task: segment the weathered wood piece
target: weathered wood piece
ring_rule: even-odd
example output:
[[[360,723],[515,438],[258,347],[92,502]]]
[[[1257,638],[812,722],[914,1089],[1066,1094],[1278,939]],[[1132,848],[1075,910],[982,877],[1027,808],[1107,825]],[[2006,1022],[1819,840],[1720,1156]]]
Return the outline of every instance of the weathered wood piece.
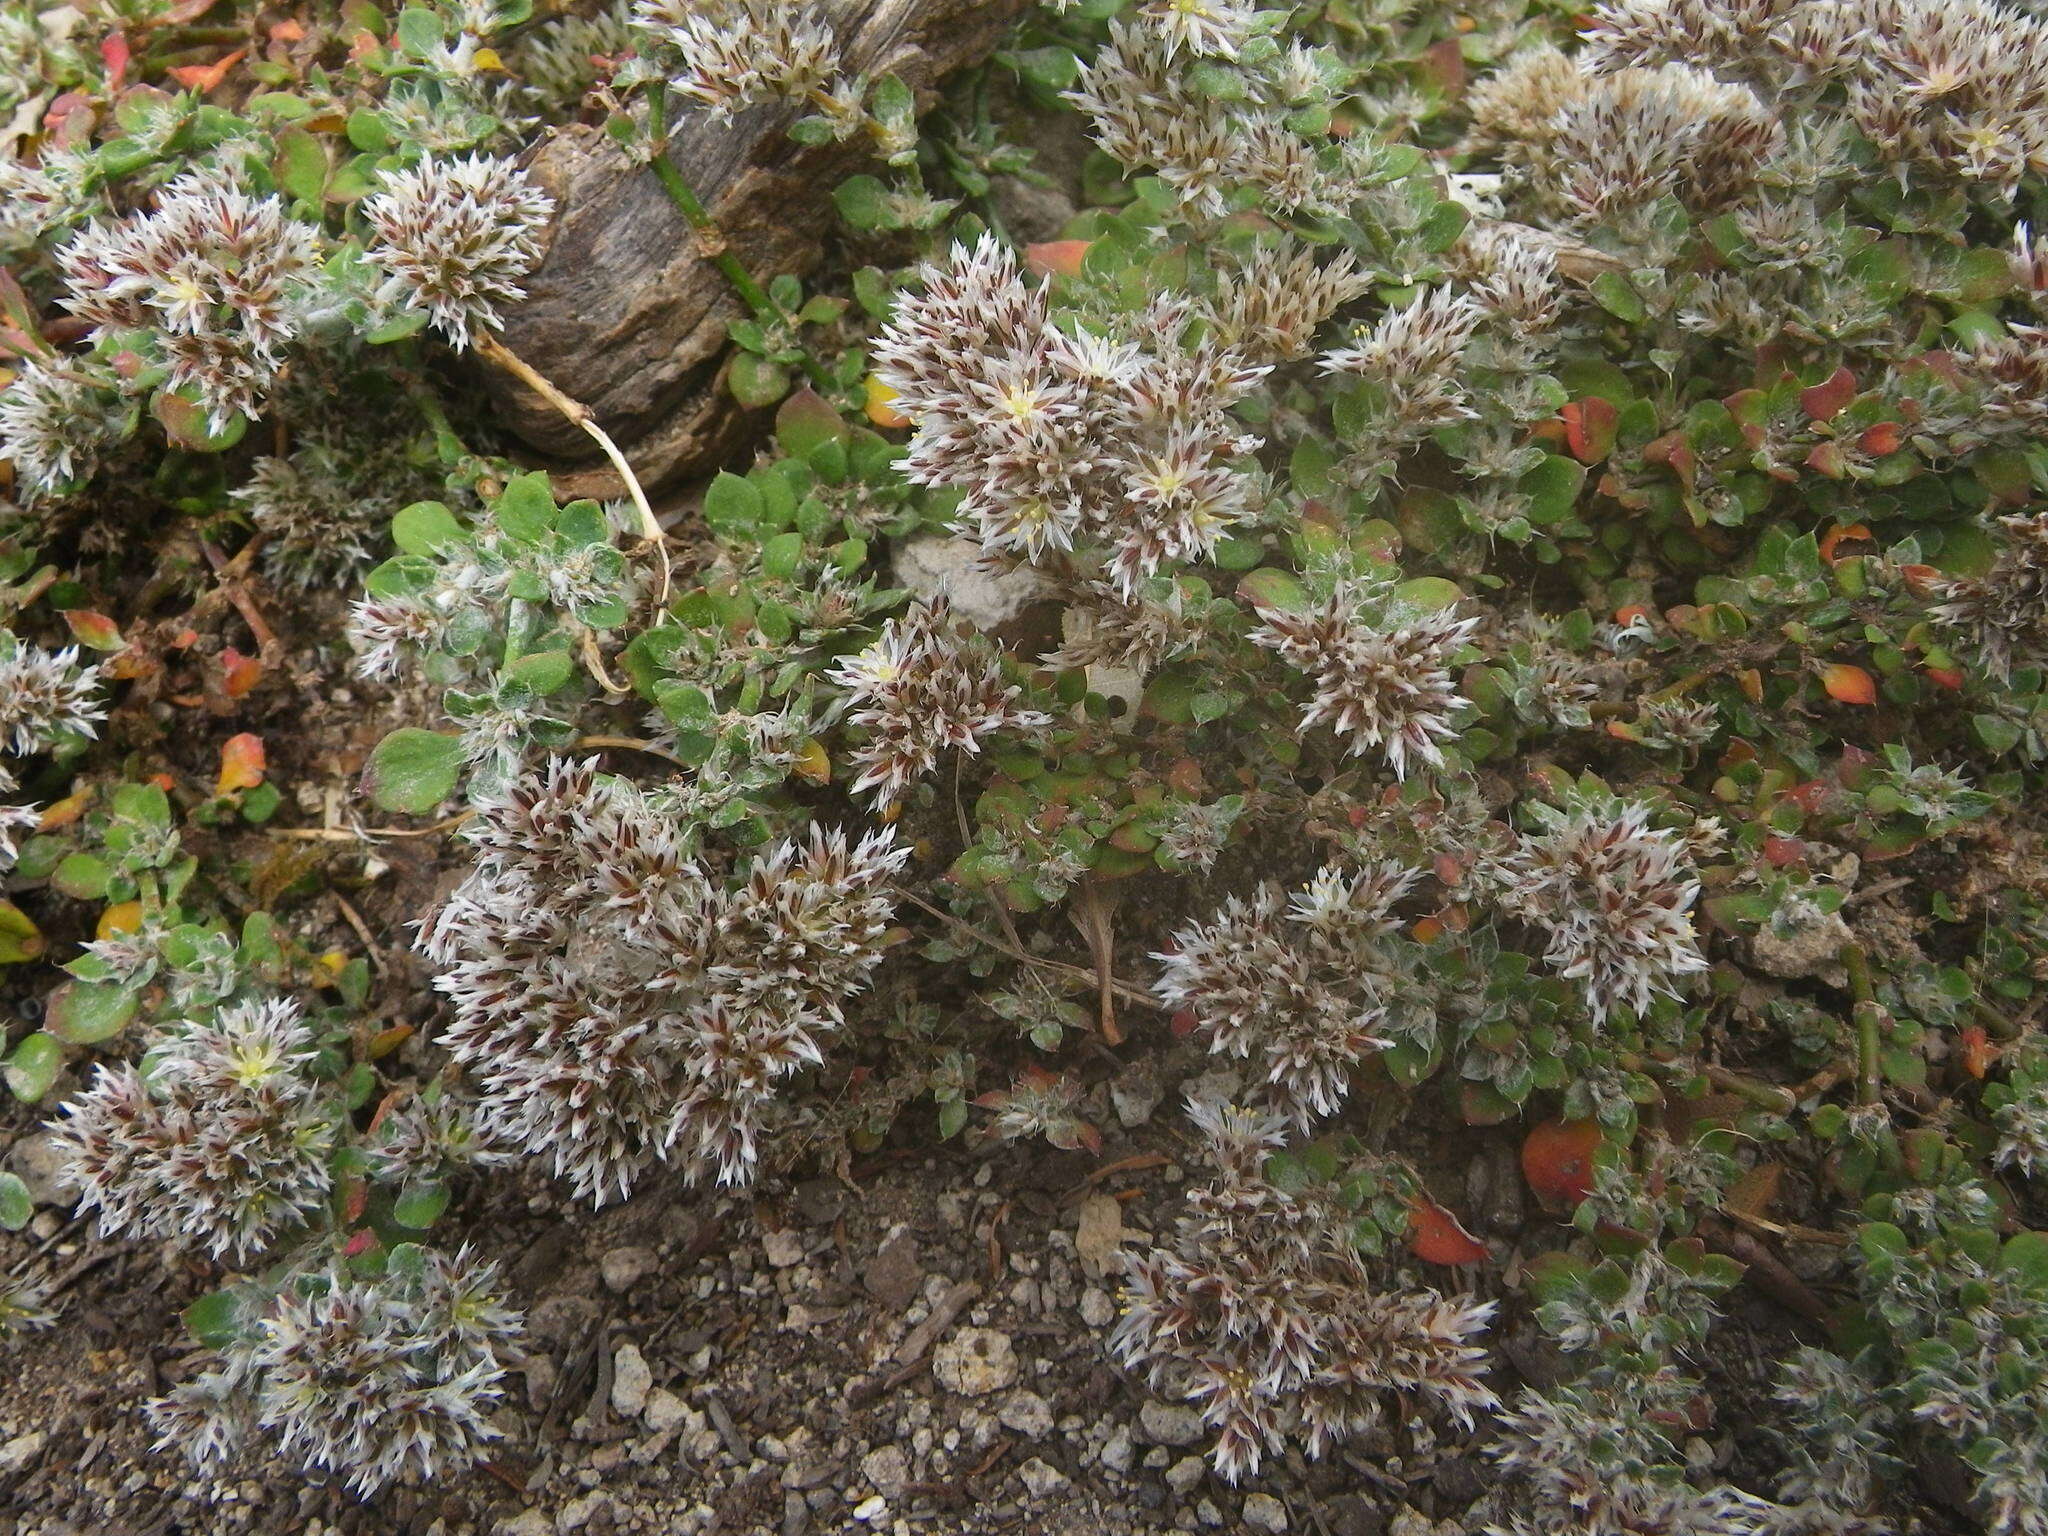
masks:
[[[745,312],[652,172],[631,162],[600,129],[580,124],[550,133],[530,156],[528,171],[557,201],[557,215],[546,257],[527,283],[528,299],[508,313],[503,338],[509,348],[590,410],[622,445],[644,484],[654,486],[703,464],[733,440],[740,411],[724,390],[713,386],[726,348],[725,323]],[[808,274],[823,258],[835,185],[870,164],[864,143],[799,146],[785,134],[795,111],[763,106],[720,125],[700,113],[679,112],[668,153],[714,216],[729,248],[764,282],[777,273]],[[1027,0],[862,0],[842,10],[837,28],[849,72],[899,75],[927,105],[939,78],[988,55]],[[489,384],[510,429],[541,451],[573,459],[587,457],[589,443],[577,429],[515,379],[493,370]]]

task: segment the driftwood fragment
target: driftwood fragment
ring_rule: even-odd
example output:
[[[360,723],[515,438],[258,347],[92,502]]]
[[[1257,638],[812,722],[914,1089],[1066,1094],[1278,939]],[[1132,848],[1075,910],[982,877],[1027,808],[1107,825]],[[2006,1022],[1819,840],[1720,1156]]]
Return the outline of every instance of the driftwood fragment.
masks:
[[[740,412],[716,380],[726,349],[726,324],[745,312],[654,175],[593,126],[575,125],[549,134],[529,157],[529,173],[556,199],[557,213],[546,257],[527,283],[528,298],[506,316],[505,345],[591,412],[625,449],[643,483],[656,486],[702,465],[733,442]],[[778,273],[807,274],[821,261],[833,214],[831,191],[844,177],[868,167],[864,143],[799,146],[785,132],[797,112],[762,106],[721,125],[700,114],[684,113],[671,134],[669,156],[709,208],[727,245],[762,281]],[[849,74],[897,74],[927,106],[941,77],[992,52],[1027,0],[864,0],[842,9],[836,24]],[[546,453],[572,458],[587,454],[588,442],[557,411],[514,379],[495,372],[487,379],[505,422],[520,438]]]

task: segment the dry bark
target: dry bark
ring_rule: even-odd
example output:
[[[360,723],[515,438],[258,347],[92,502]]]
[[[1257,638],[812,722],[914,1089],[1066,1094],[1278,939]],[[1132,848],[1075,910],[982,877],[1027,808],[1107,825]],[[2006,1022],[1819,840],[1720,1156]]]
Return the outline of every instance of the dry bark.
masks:
[[[704,464],[734,441],[741,414],[717,379],[726,349],[726,323],[745,313],[652,172],[631,162],[600,129],[580,124],[550,133],[534,150],[527,168],[558,204],[548,255],[527,282],[528,298],[505,317],[504,343],[566,393],[585,404],[622,445],[644,483],[656,486]],[[720,125],[700,113],[683,113],[671,136],[669,156],[711,211],[729,248],[759,277],[812,271],[823,257],[834,186],[865,166],[863,143],[798,146],[785,133],[796,112],[763,106]],[[939,78],[990,53],[1028,0],[864,0],[843,10],[837,26],[849,72],[899,75],[927,105]],[[510,377],[495,372],[489,382],[505,421],[522,439],[544,452],[574,458],[587,453],[587,439],[542,400]],[[608,470],[581,479],[610,479]]]

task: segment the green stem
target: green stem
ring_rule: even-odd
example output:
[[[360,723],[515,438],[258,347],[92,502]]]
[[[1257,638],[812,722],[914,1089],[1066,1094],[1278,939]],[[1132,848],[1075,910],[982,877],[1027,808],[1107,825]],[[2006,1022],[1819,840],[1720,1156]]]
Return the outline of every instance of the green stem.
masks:
[[[667,155],[666,87],[658,82],[649,91],[649,135],[654,149],[650,164],[655,176],[698,238],[700,251],[719,269],[742,302],[763,325],[779,326],[788,322],[760,283],[731,251],[714,217]],[[835,384],[821,364],[805,350],[801,364],[814,386],[825,392]]]
[[[1869,1106],[1878,1105],[1881,1094],[1880,1031],[1882,1011],[1876,1001],[1866,953],[1861,945],[1853,943],[1842,948],[1840,959],[1847,973],[1854,1004],[1852,1015],[1856,1030],[1857,1064],[1857,1103]]]
[[[470,456],[467,448],[456,434],[441,404],[420,375],[416,350],[407,344],[404,368],[399,372],[402,386],[432,432],[441,462],[450,468],[455,468]]]

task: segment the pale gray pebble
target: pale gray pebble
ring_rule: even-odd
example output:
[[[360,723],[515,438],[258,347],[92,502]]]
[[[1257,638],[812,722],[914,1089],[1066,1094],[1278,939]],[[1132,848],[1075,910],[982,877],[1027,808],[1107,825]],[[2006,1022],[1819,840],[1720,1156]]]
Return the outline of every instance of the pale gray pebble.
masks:
[[[1021,1390],[1008,1397],[998,1410],[998,1419],[1007,1428],[1029,1439],[1040,1439],[1051,1433],[1054,1426],[1054,1417],[1048,1401],[1036,1392]]]
[[[1165,1480],[1175,1493],[1184,1497],[1201,1482],[1206,1474],[1207,1466],[1203,1458],[1196,1456],[1181,1458],[1165,1473]]]
[[[965,1328],[941,1345],[934,1353],[932,1371],[942,1387],[965,1396],[981,1396],[1010,1386],[1017,1378],[1019,1367],[1010,1336],[990,1328]]]
[[[1061,1471],[1039,1458],[1034,1458],[1019,1468],[1019,1475],[1033,1499],[1044,1499],[1071,1486],[1071,1480]]]
[[[652,1371],[636,1345],[627,1343],[620,1346],[614,1354],[611,1402],[613,1409],[625,1418],[637,1418],[647,1403],[652,1383]]]
[[[601,1278],[606,1289],[616,1294],[626,1293],[640,1280],[656,1268],[657,1262],[656,1256],[649,1248],[638,1246],[624,1246],[607,1250],[600,1262]]]
[[[1286,1508],[1276,1497],[1263,1492],[1255,1492],[1246,1497],[1242,1509],[1243,1520],[1257,1530],[1276,1534],[1287,1531],[1289,1522]]]
[[[1205,1431],[1201,1415],[1192,1407],[1149,1400],[1140,1408],[1139,1423],[1141,1433],[1153,1443],[1177,1447],[1195,1444],[1203,1437]]]
[[[1079,1309],[1083,1320],[1090,1328],[1100,1328],[1108,1326],[1116,1316],[1115,1304],[1107,1292],[1099,1287],[1088,1287],[1082,1292]]]

